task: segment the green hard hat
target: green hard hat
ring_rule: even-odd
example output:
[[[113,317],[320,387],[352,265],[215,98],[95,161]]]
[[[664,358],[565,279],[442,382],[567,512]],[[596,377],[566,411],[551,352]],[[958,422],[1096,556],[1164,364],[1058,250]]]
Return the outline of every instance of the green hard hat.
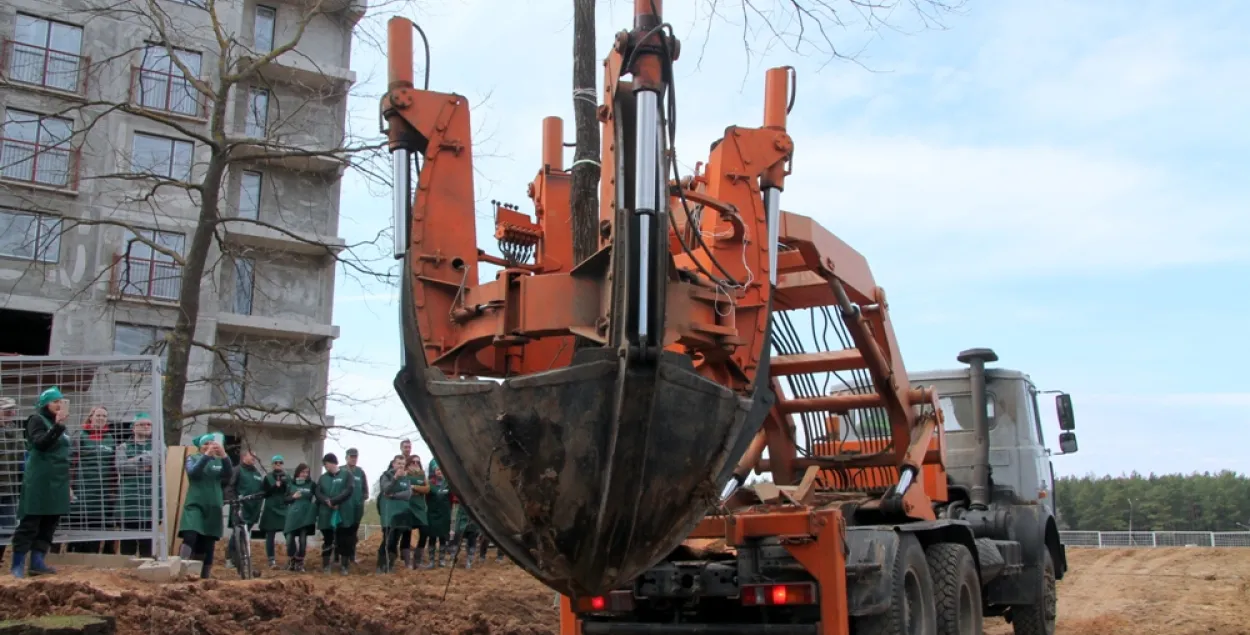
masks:
[[[60,400],[64,398],[63,394],[58,387],[54,386],[45,390],[38,396],[37,407],[41,408],[54,401]]]

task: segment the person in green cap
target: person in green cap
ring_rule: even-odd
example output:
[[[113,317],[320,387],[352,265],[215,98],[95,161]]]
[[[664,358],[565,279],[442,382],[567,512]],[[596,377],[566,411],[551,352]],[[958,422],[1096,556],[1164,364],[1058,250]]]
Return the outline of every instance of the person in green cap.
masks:
[[[224,487],[230,482],[234,469],[222,444],[224,437],[219,433],[208,433],[195,438],[193,442],[199,453],[186,458],[185,466],[188,482],[186,497],[179,524],[183,543],[180,548],[180,556],[184,559],[196,559],[202,562],[201,579],[210,579],[216,541],[223,536],[223,523]]]
[[[19,522],[12,539],[13,554],[11,571],[14,577],[21,578],[26,574],[27,555],[30,554],[29,574],[33,575],[52,574],[56,571],[45,564],[45,560],[61,517],[69,512],[71,500],[70,477],[71,443],[65,433],[69,412],[69,402],[56,386],[43,391],[38,398],[35,411],[25,422],[25,437],[27,454],[17,512]]]
[[[358,466],[359,454],[357,448],[349,448],[346,453],[347,461],[346,470],[351,473],[354,485],[352,499],[356,516],[350,519],[349,534],[349,539],[351,543],[350,552],[352,556],[352,563],[355,564],[356,547],[359,537],[359,527],[363,518],[364,508],[364,502],[369,498],[369,491],[366,473]]]
[[[414,521],[409,505],[413,492],[405,458],[401,455],[396,455],[393,459],[390,467],[380,478],[378,496],[381,505],[380,522],[383,528],[383,539],[378,549],[376,573],[380,574],[392,572],[398,558],[402,532],[411,532]]]
[[[114,455],[114,467],[121,480],[117,512],[123,528],[131,532],[152,531],[153,513],[153,472],[155,461],[152,445],[152,420],[146,412],[140,412],[135,415],[131,428],[131,438],[117,445]],[[151,540],[124,540],[120,550],[123,555],[137,555],[150,558],[153,549]],[[163,490],[164,474],[156,474],[157,492]]]
[[[427,496],[427,535],[429,540],[428,553],[430,561],[426,566],[427,569],[436,567],[441,568],[445,565],[451,526],[451,513],[450,490],[436,459],[432,459],[429,465],[430,492]]]
[[[308,536],[316,531],[318,511],[317,506],[316,485],[311,479],[309,466],[302,463],[295,468],[292,480],[285,485],[285,501],[288,506],[285,511],[284,526],[289,564],[287,569],[297,572],[305,572],[304,562],[306,554]]]
[[[112,529],[116,520],[112,503],[114,496],[114,456],[116,445],[110,426],[108,410],[101,405],[91,408],[78,433],[72,438],[71,481],[74,485],[74,496],[71,505],[71,521],[76,527],[90,531],[100,532]],[[84,541],[69,545],[67,551],[85,553],[101,553],[101,541]],[[103,541],[103,553],[112,555],[114,542]]]
[[[271,460],[271,471],[264,479],[262,486],[265,495],[259,527],[265,537],[265,551],[271,569],[276,569],[276,549],[275,540],[278,533],[285,533],[286,518],[289,505],[286,500],[288,481],[288,477],[284,470],[284,456],[275,454]],[[288,540],[286,550],[288,561],[292,558],[291,544]]]
[[[227,486],[226,498],[233,500],[243,496],[262,493],[265,475],[259,465],[255,453],[245,449],[240,458],[241,466],[233,472],[231,480]],[[256,498],[242,503],[242,515],[246,530],[246,535],[250,538],[255,525],[259,522],[264,499]],[[227,552],[227,568],[233,568],[233,558],[239,547],[231,531],[231,538],[228,543]],[[231,513],[228,517],[228,527],[232,529],[235,525],[234,517]]]
[[[315,492],[318,503],[318,513],[317,528],[322,532],[322,573],[330,573],[332,561],[338,560],[342,575],[347,575],[352,558],[352,542],[349,537],[350,523],[356,514],[352,492],[354,488],[354,479],[349,471],[339,468],[337,457],[332,453],[327,453],[323,458],[323,465],[326,470],[317,481]]]
[[[403,549],[404,539],[410,536],[412,532],[407,532],[402,536],[400,545],[404,559],[410,569],[416,569],[421,566],[422,552],[428,540],[425,536],[428,525],[428,509],[427,496],[431,489],[419,456],[410,454],[407,458],[408,473],[413,494],[409,501],[409,510],[413,517],[414,525],[418,532],[419,544],[418,549]]]

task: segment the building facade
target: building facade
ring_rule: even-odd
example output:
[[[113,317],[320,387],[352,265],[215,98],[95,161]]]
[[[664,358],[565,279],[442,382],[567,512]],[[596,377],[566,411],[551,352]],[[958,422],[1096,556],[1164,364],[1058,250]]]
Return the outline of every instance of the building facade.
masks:
[[[339,191],[344,162],[335,150],[344,146],[347,95],[356,78],[349,68],[353,29],[365,11],[359,0],[217,0],[211,8],[202,0],[155,0],[156,12],[146,0],[10,0],[0,10],[0,354],[63,355],[165,354],[164,339],[176,322],[183,267],[174,255],[189,256],[194,229],[204,222],[201,185],[208,171],[209,141],[224,139],[233,149],[219,189],[219,212],[203,278],[184,411],[200,413],[182,429],[182,442],[207,430],[225,432],[230,445],[252,448],[265,460],[282,453],[291,467],[303,460],[317,467],[331,418],[325,414],[330,348],[339,331],[331,322],[337,254],[345,247],[338,235]],[[253,63],[259,70],[223,94],[219,87]],[[196,90],[188,74],[212,88],[213,96]]]

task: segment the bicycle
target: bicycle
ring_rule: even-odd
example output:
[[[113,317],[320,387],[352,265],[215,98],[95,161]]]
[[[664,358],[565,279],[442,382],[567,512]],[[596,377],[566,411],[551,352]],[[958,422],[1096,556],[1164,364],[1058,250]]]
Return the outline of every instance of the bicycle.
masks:
[[[231,539],[235,545],[233,552],[232,564],[239,573],[241,579],[246,580],[261,576],[260,571],[252,567],[251,552],[251,538],[248,527],[243,518],[243,503],[265,497],[265,492],[258,492],[223,501],[230,507],[230,516],[233,520]]]

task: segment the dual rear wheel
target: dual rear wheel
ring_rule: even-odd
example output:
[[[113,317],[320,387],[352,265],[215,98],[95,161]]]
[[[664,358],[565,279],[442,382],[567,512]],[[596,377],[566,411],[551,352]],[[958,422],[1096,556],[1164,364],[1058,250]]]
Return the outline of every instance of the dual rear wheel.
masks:
[[[882,613],[853,620],[854,635],[982,635],[982,618],[980,585],[973,556],[965,546],[952,543],[935,543],[925,550],[914,535],[902,534],[890,574],[889,608]]]

